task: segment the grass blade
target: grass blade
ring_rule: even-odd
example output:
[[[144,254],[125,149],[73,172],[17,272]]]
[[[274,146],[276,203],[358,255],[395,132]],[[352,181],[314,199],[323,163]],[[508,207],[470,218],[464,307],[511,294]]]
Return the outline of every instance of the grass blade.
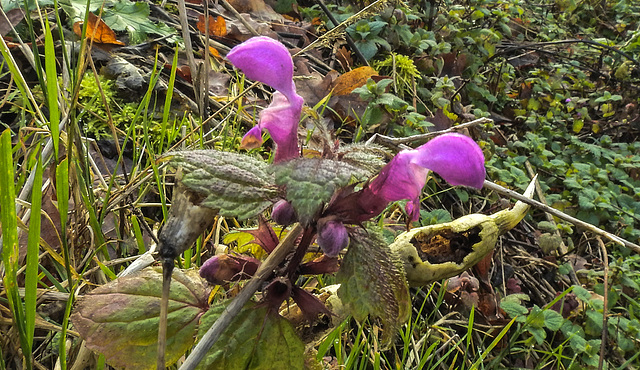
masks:
[[[19,254],[17,220],[15,205],[15,198],[14,174],[11,137],[11,131],[7,128],[0,137],[0,190],[0,219],[2,223],[3,247],[2,256],[4,267],[3,283],[13,317],[14,324],[19,334],[21,346],[26,359],[25,364],[27,369],[32,369],[31,352],[31,346],[27,337],[24,316],[24,307],[18,291],[17,278],[18,258]]]
[[[42,163],[39,159],[35,166],[36,175],[35,176],[34,187],[32,192],[31,209],[27,247],[25,278],[25,299],[24,297],[27,340],[32,346],[35,328],[36,307],[37,295],[39,246],[41,228],[41,219],[40,215],[42,199],[42,188],[43,168]]]

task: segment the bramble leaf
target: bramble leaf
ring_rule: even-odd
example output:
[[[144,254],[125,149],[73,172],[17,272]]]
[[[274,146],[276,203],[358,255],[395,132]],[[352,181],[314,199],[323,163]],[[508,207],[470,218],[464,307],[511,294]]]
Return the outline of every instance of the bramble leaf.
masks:
[[[363,178],[368,176],[368,171],[340,161],[316,158],[298,158],[275,166],[276,184],[286,186],[286,199],[290,201],[296,211],[299,222],[303,225],[307,226],[322,208],[331,198],[336,190],[340,187],[348,185],[352,177]]]
[[[83,297],[71,317],[73,324],[90,349],[103,354],[110,365],[123,368],[152,369],[156,367],[157,342],[162,280],[161,268],[148,268],[136,274],[120,278],[97,288]],[[192,347],[199,320],[207,310],[208,289],[196,270],[181,271],[176,269],[173,274],[169,303],[169,309],[167,325],[167,342],[165,358],[167,366],[176,362],[186,351]]]
[[[235,217],[242,219],[253,217],[260,213],[277,200],[278,192],[273,175],[267,172],[267,164],[252,157],[240,154],[213,150],[200,150],[198,151],[190,151],[174,152],[169,154],[172,163],[182,168],[183,172],[182,183],[191,190],[201,195],[205,198],[200,205],[219,210],[219,214],[226,217]]]
[[[355,319],[359,321],[363,320],[368,316],[379,319],[383,326],[384,331],[382,341],[387,346],[399,328],[409,317],[411,307],[408,287],[401,262],[389,248],[380,234],[372,231],[359,230],[349,234],[351,238],[348,250],[341,267],[336,277],[341,286],[338,291],[338,295]]]
[[[304,361],[304,345],[289,322],[278,314],[268,311],[268,307],[249,303],[242,310],[235,318],[203,359],[197,368],[210,370],[219,369],[229,370],[258,369],[303,369]],[[203,317],[198,335],[200,339],[223,312],[226,306],[225,304],[220,304],[211,308]]]

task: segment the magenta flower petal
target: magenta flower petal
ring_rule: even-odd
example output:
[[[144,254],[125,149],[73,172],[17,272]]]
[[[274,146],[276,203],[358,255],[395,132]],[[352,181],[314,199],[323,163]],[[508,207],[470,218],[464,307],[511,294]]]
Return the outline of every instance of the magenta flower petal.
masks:
[[[304,101],[296,92],[293,80],[293,62],[287,48],[279,42],[267,37],[255,37],[235,47],[228,53],[227,58],[250,78],[269,85],[277,90],[274,94],[272,103],[260,113],[258,125],[243,137],[242,147],[246,149],[256,148],[262,143],[259,130],[267,130],[277,145],[274,162],[284,161],[298,157],[300,153],[297,135],[298,126]]]
[[[439,136],[414,150],[405,150],[399,153],[384,167],[380,173],[369,185],[368,189],[374,197],[368,196],[360,200],[364,208],[374,208],[378,209],[380,204],[405,199],[409,200],[405,209],[413,221],[419,217],[419,198],[429,170],[436,172],[452,185],[463,185],[481,189],[485,178],[484,157],[482,151],[476,143],[468,137],[460,134],[453,133]]]
[[[454,133],[438,136],[415,150],[421,153],[412,162],[436,172],[452,185],[461,185],[482,189],[485,177],[484,156],[482,151],[478,145],[470,138],[465,135]]]
[[[253,80],[262,82],[281,92],[290,100],[295,96],[295,88],[293,82],[293,62],[290,54],[287,48],[281,43],[268,37],[261,36],[252,38],[235,47],[227,54],[227,58],[231,61],[234,66],[242,70],[247,77]]]
[[[293,102],[289,102],[285,96],[279,92],[275,92],[273,96],[273,100],[269,107],[263,110],[260,114],[258,126],[268,131],[271,137],[277,146],[275,155],[274,162],[278,162],[295,158],[300,155],[297,133],[303,103],[303,99],[297,95]]]

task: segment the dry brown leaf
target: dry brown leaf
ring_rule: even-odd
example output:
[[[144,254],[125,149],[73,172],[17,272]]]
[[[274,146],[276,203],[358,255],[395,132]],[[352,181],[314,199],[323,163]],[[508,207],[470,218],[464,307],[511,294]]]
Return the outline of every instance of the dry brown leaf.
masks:
[[[345,47],[343,46],[337,50],[336,53],[336,58],[340,64],[344,71],[350,69],[353,64],[352,53]]]
[[[227,35],[226,22],[222,16],[218,16],[214,20],[213,16],[209,16],[209,36],[217,36],[221,37]],[[196,25],[199,31],[204,34],[205,33],[205,20],[204,15],[200,15],[199,20]]]
[[[367,80],[373,76],[378,76],[378,73],[372,68],[367,66],[363,66],[355,69],[346,73],[342,75],[337,78],[334,84],[333,91],[333,95],[336,96],[346,95],[352,92],[353,90],[366,84]]]
[[[88,23],[86,33],[86,37],[97,43],[117,45],[126,45],[122,42],[117,40],[115,33],[103,20],[98,18],[97,16],[90,12],[88,16]],[[74,33],[80,37],[82,36],[82,30],[83,22],[76,22],[73,26]]]

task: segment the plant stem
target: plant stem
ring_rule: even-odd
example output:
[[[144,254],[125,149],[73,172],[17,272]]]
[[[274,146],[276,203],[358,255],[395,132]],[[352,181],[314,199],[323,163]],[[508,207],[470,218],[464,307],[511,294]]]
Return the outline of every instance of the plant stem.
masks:
[[[586,222],[580,220],[535,200],[527,198],[516,192],[505,188],[488,180],[484,180],[484,188],[489,189],[518,200],[549,213],[555,216],[587,230],[597,235],[602,236],[614,242],[622,245],[631,249],[635,252],[640,254],[640,246],[608,232]]]
[[[260,266],[255,274],[244,287],[241,291],[225,309],[221,315],[198,343],[179,370],[193,370],[200,362],[241,310],[246,303],[254,294],[265,280],[271,275],[273,271],[295,247],[295,241],[303,230],[302,226],[297,223],[275,249]]]

